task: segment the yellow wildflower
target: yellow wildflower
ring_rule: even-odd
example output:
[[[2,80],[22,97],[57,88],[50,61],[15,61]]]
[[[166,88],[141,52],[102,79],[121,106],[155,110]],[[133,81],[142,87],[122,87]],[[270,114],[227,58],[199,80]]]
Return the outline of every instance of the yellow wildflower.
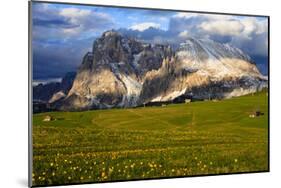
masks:
[[[102,172],[101,176],[104,177],[105,176],[105,172]]]

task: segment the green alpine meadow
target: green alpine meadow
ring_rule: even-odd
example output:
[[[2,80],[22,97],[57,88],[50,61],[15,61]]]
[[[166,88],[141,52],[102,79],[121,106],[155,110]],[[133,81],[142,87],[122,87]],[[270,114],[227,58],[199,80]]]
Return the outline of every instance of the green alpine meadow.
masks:
[[[97,110],[78,112],[48,112],[33,115],[33,171],[32,180],[35,185],[48,185],[64,183],[68,184],[90,182],[97,182],[168,177],[173,177],[248,172],[268,171],[268,98],[267,90],[254,94],[218,101],[204,101],[180,104],[173,104],[164,106],[121,109]],[[263,115],[251,118],[251,114],[258,109]],[[43,121],[46,116],[51,116],[53,121]]]

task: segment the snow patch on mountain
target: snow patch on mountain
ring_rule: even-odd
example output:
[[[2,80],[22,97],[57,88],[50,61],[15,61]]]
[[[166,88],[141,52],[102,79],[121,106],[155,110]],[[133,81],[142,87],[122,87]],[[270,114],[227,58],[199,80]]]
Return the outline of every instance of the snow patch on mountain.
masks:
[[[133,67],[137,70],[138,68],[139,70],[139,64],[138,63],[142,54],[142,52],[139,53],[134,55],[134,58],[132,62]]]
[[[126,96],[124,97],[120,105],[129,106],[135,106],[137,105],[137,101],[139,97],[142,87],[142,85],[135,80],[130,77],[130,76],[122,74],[118,74],[125,85],[127,92]]]
[[[178,91],[174,91],[170,93],[167,95],[161,96],[163,95],[158,96],[151,100],[151,102],[156,102],[165,101],[169,101],[173,100],[178,97],[182,95],[186,92],[186,87],[185,89]]]

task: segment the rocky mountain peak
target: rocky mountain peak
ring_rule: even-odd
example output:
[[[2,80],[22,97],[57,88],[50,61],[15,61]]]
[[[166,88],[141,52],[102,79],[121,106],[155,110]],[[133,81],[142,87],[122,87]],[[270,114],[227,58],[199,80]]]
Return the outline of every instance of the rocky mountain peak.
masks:
[[[203,99],[212,97],[215,98],[225,98],[233,95],[237,96],[249,93],[254,92],[266,86],[267,81],[260,73],[255,65],[251,63],[249,56],[240,50],[227,44],[223,44],[204,39],[189,38],[175,51],[169,45],[145,43],[115,31],[111,30],[105,32],[98,38],[94,41],[92,52],[88,52],[83,58],[83,62],[80,67],[70,90],[61,104],[60,109],[64,110],[124,107],[131,107],[151,102],[172,101],[179,97],[184,98],[191,92],[195,98]]]
[[[94,54],[94,61],[98,62],[103,60],[103,62],[108,63],[124,62],[126,63],[133,58],[133,55],[140,52],[143,48],[144,47],[140,43],[133,39],[125,36],[123,36],[119,33],[111,30],[111,31],[104,32],[101,37],[96,40],[93,45],[93,49],[92,53]]]

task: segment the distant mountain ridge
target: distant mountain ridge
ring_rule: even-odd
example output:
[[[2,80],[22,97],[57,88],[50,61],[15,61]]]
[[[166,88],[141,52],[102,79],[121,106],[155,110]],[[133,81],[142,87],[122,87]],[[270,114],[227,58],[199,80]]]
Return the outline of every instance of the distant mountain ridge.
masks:
[[[37,85],[33,86],[33,100],[37,101],[48,102],[52,103],[54,99],[52,101],[52,97],[55,97],[57,93],[60,93],[62,95],[66,95],[69,91],[71,88],[76,75],[76,73],[74,72],[67,72],[60,82],[52,82],[44,84],[41,83]]]
[[[108,31],[103,33],[101,37],[95,40],[92,51],[87,53],[84,57],[82,63],[68,92],[57,93],[58,96],[53,96],[50,102],[60,110],[78,110],[108,108],[121,107],[132,107],[153,102],[160,102],[171,101],[179,98],[216,99],[226,98],[248,94],[258,91],[267,86],[267,78],[261,74],[249,56],[239,49],[226,44],[217,43],[211,40],[190,38],[180,45],[179,49],[173,50],[170,45],[144,43],[115,31]]]

